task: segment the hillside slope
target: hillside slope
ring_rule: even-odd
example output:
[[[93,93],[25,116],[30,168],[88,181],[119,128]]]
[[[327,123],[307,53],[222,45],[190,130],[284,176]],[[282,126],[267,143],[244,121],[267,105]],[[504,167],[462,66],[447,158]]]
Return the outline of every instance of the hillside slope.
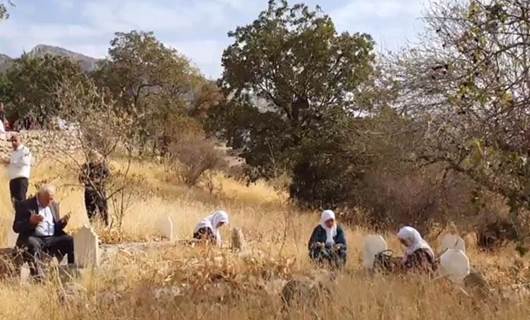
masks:
[[[97,65],[100,60],[72,51],[59,47],[41,44],[34,47],[31,51],[27,52],[27,55],[31,57],[42,57],[46,55],[65,57],[73,61],[78,63],[83,71],[88,72],[94,71],[97,67]],[[4,54],[0,54],[0,72],[4,72],[10,67],[14,60],[14,59]]]
[[[32,49],[28,54],[29,56],[36,57],[42,57],[45,55],[51,55],[65,57],[79,63],[82,69],[86,72],[90,72],[95,70],[97,66],[98,60],[94,58],[62,48],[43,44],[39,44]]]
[[[307,257],[307,240],[318,219],[318,213],[299,210],[288,203],[285,195],[276,192],[264,182],[247,185],[221,175],[215,175],[213,193],[199,187],[190,189],[175,180],[163,165],[150,162],[133,163],[132,172],[141,178],[141,183],[134,185],[135,195],[124,219],[122,241],[152,241],[161,223],[171,216],[179,239],[189,239],[196,222],[214,210],[222,208],[230,213],[230,225],[222,231],[228,248],[223,249],[190,247],[182,244],[154,252],[132,253],[126,250],[117,256],[111,264],[94,271],[88,271],[72,283],[60,285],[55,281],[33,285],[5,281],[0,283],[0,319],[31,319],[46,314],[52,319],[142,319],[154,317],[160,319],[385,319],[528,319],[530,305],[509,300],[481,300],[466,296],[460,289],[443,280],[434,281],[422,276],[395,277],[391,276],[373,277],[361,269],[362,238],[369,232],[361,228],[345,227],[349,246],[347,268],[331,291],[331,300],[315,306],[301,305],[284,310],[278,293],[285,280],[303,278],[314,270]],[[77,172],[50,159],[40,159],[33,173],[31,193],[35,190],[34,185],[50,180],[59,187],[58,197],[63,212],[73,212],[70,231],[86,223],[82,189],[77,186]],[[471,245],[468,249],[473,263],[496,287],[519,281],[530,275],[528,259],[515,261],[513,248],[494,254],[481,253]],[[229,251],[231,227],[237,227],[243,230],[251,251],[240,254]],[[9,227],[12,215],[9,202],[7,180],[0,184],[0,214],[4,220],[3,226]],[[398,255],[402,250],[391,232],[385,236]],[[121,159],[112,162],[113,171],[123,169],[125,165]],[[97,231],[104,240],[110,239],[101,228]]]
[[[6,55],[2,54],[0,54],[0,72],[3,72],[7,70],[11,65],[13,61],[14,60],[10,57]]]

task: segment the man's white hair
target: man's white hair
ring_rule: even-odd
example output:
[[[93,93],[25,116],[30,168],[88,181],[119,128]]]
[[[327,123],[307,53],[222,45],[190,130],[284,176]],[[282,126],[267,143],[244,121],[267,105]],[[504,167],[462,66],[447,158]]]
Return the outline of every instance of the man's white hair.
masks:
[[[43,184],[39,189],[39,194],[44,195],[54,195],[56,191],[56,189],[54,185],[50,184]]]

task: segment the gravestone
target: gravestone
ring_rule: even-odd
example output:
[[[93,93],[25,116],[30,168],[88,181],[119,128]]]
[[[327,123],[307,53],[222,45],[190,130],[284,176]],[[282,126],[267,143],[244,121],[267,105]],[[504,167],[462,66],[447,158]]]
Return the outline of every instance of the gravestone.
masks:
[[[159,220],[158,227],[158,232],[165,238],[172,242],[176,241],[175,233],[174,230],[174,226],[172,218],[168,216],[164,217],[163,217]]]
[[[16,246],[16,242],[18,237],[18,234],[13,231],[11,227],[7,229],[7,247],[9,248],[13,248]]]
[[[446,277],[453,282],[457,283],[462,284],[465,278],[469,275],[471,270],[469,258],[467,256],[463,251],[456,249],[449,249],[440,256],[440,272],[441,276]]]
[[[440,252],[444,252],[449,249],[454,249],[463,251],[464,253],[466,252],[465,245],[465,241],[459,236],[455,234],[447,234],[443,235],[440,241]]]
[[[73,236],[74,240],[74,244],[75,260],[77,266],[81,268],[94,267],[99,266],[99,253],[98,238],[94,231],[89,227],[83,225]]]
[[[246,249],[246,242],[242,230],[238,228],[233,228],[232,231],[232,242],[232,250],[237,251],[242,251]]]
[[[376,255],[388,249],[387,243],[382,236],[378,235],[369,235],[364,238],[363,253],[363,266],[368,269],[372,269],[374,264],[374,260]]]
[[[1,222],[1,225],[0,232],[1,230],[0,239],[2,239],[0,247],[3,248],[14,248],[16,244],[16,241],[18,237],[18,234],[13,231],[12,228],[13,221],[10,219],[1,219],[0,224]]]

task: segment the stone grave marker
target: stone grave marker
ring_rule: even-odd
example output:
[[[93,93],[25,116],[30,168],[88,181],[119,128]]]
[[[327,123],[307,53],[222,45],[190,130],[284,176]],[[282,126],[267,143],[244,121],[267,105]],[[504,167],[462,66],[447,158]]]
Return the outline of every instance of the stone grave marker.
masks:
[[[163,237],[167,239],[171,242],[175,242],[176,238],[174,228],[173,219],[169,216],[167,216],[160,219],[158,224],[158,231]]]
[[[460,250],[464,252],[466,252],[465,245],[465,241],[459,236],[455,234],[446,234],[444,235],[443,235],[440,241],[440,245],[441,245],[440,249],[442,253],[446,251],[448,249],[453,249]]]
[[[233,228],[232,231],[232,235],[231,239],[232,249],[234,251],[244,251],[246,248],[246,243],[244,235],[241,229],[239,228]]]
[[[94,267],[99,267],[99,253],[98,238],[92,228],[86,226],[82,226],[73,236],[74,240],[74,244],[75,260],[77,266],[81,268]]]
[[[7,247],[10,248],[15,248],[17,239],[18,238],[18,234],[13,231],[11,227],[9,227],[7,231]]]
[[[440,268],[439,272],[442,277],[446,277],[452,281],[452,282],[462,284],[465,278],[469,275],[471,270],[470,263],[469,259],[463,251],[456,249],[449,249],[440,256]]]
[[[363,255],[363,266],[368,269],[372,269],[373,267],[375,256],[380,253],[388,249],[387,243],[381,235],[369,235],[364,238]]]

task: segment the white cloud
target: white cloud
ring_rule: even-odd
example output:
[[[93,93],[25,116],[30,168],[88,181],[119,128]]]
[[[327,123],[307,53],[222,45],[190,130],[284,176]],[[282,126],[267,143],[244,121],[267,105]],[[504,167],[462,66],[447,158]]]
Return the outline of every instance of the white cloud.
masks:
[[[420,19],[424,6],[425,0],[352,0],[341,7],[331,11],[331,15],[338,29],[356,32],[367,32],[373,36],[380,49],[387,49],[394,50],[405,44],[408,40],[412,40],[416,37],[418,30],[423,25]]]
[[[193,40],[189,41],[173,42],[167,44],[176,49],[190,59],[192,63],[199,67],[204,75],[209,78],[215,78],[219,76],[222,71],[220,62],[222,54],[227,45],[228,44],[222,41],[210,40]]]
[[[100,58],[106,55],[109,42],[117,31],[126,32],[132,30],[154,31],[157,37],[186,55],[209,77],[219,76],[221,72],[221,57],[223,49],[230,43],[226,34],[237,26],[252,22],[267,5],[266,0],[203,0],[199,1],[181,0],[96,0],[86,1],[64,0],[43,0],[44,5],[21,1],[13,11],[11,19],[0,24],[0,52],[16,57],[24,50],[28,50],[41,43],[59,46]],[[372,34],[381,47],[392,49],[403,43],[404,39],[414,35],[423,0],[305,0],[312,8],[318,1],[324,4],[325,9],[333,18],[339,30],[366,32]]]

